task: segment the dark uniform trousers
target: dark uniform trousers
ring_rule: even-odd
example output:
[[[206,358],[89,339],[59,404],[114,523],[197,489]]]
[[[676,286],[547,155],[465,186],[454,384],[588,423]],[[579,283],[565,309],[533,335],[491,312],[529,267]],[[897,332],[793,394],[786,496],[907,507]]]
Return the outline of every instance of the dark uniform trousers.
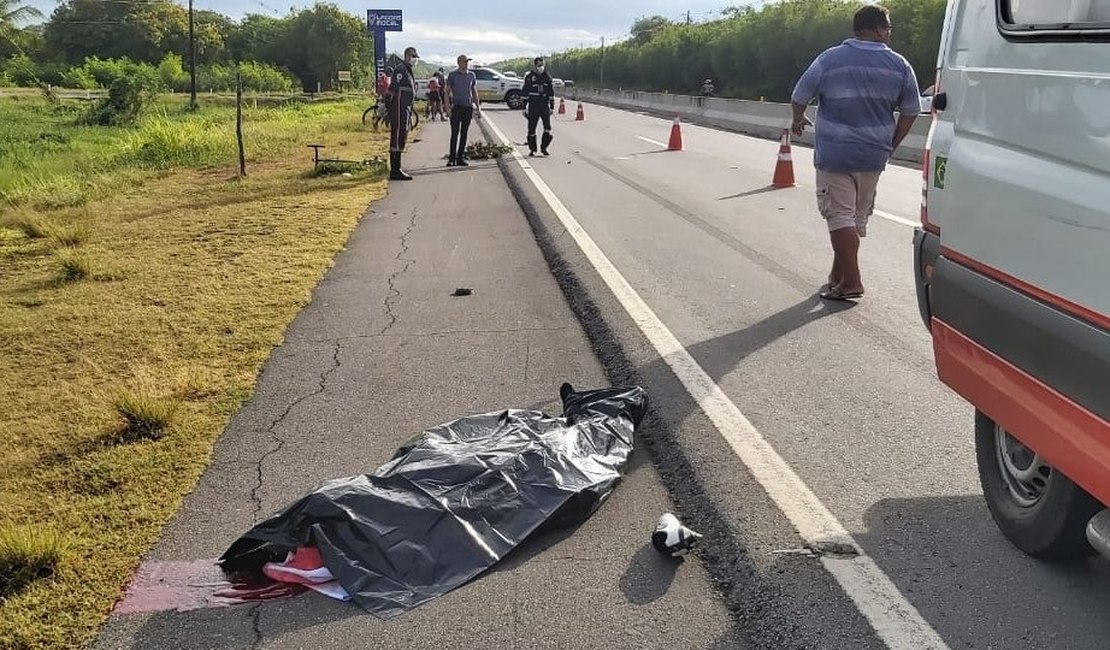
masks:
[[[394,180],[411,180],[411,176],[407,175],[401,168],[401,157],[405,147],[409,128],[410,114],[415,96],[414,80],[411,68],[406,64],[399,64],[395,70],[391,81],[390,128],[390,178]]]

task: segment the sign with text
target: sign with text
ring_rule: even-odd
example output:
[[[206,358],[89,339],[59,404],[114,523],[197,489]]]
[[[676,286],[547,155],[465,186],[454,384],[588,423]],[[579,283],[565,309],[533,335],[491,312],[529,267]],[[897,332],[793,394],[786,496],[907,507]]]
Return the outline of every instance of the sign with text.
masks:
[[[395,31],[402,31],[402,10],[398,9],[367,10],[367,29],[372,32]]]

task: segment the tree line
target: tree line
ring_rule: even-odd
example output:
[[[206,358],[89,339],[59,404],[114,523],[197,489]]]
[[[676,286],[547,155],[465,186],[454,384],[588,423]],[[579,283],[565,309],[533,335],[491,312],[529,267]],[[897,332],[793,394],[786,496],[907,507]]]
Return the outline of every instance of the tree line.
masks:
[[[19,0],[0,0],[0,82],[25,86],[29,76],[37,82],[80,87],[102,86],[109,75],[105,70],[113,66],[144,77],[162,89],[184,90],[188,83],[187,73],[190,54],[188,10],[172,0],[63,0],[49,16],[43,16]],[[235,72],[243,73],[247,87],[259,90],[287,90],[302,82],[319,82],[324,90],[335,87],[339,70],[349,70],[357,88],[367,85],[372,75],[373,42],[361,18],[323,2],[281,17],[251,14],[237,21],[215,11],[195,10],[193,30],[198,70],[198,90],[225,89],[234,82]],[[46,18],[43,23],[28,25],[34,18]]]
[[[718,95],[747,99],[764,98],[769,101],[787,102],[795,82],[818,53],[852,36],[852,16],[864,3],[859,0],[783,0],[756,8],[749,7],[725,9],[720,20],[690,24],[673,22],[659,16],[642,17],[633,24],[629,38],[609,47],[577,48],[547,56],[547,66],[553,76],[574,80],[579,85],[697,94],[706,78],[712,79]],[[942,0],[886,0],[881,3],[892,12],[892,47],[911,61],[922,89],[933,83],[946,2]],[[493,66],[521,72],[530,65],[530,58],[507,60]]]

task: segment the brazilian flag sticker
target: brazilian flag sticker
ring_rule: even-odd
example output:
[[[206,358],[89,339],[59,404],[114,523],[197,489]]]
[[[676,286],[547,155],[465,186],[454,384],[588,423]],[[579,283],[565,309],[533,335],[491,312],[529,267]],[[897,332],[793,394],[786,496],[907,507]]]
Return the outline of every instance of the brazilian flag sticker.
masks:
[[[945,157],[937,157],[935,160],[933,179],[933,186],[939,189],[944,189],[945,185],[945,177],[947,158]]]

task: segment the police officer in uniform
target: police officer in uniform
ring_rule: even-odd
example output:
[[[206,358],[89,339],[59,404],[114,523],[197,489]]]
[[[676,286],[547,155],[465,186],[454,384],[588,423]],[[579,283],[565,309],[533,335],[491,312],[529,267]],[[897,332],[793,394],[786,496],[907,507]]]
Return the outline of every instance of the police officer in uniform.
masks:
[[[529,156],[534,156],[537,148],[536,129],[538,121],[542,119],[544,126],[544,131],[540,144],[540,150],[544,156],[549,155],[548,147],[553,138],[551,134],[551,114],[554,109],[554,90],[551,77],[545,70],[544,57],[536,57],[533,62],[532,70],[525,75],[522,91],[527,101],[525,112],[528,124],[527,141],[530,152]]]
[[[411,176],[404,172],[401,167],[401,158],[408,134],[410,114],[415,97],[415,79],[411,62],[419,58],[415,47],[407,47],[404,52],[404,61],[398,64],[393,72],[390,85],[390,101],[389,105],[390,115],[390,180],[412,180]]]

